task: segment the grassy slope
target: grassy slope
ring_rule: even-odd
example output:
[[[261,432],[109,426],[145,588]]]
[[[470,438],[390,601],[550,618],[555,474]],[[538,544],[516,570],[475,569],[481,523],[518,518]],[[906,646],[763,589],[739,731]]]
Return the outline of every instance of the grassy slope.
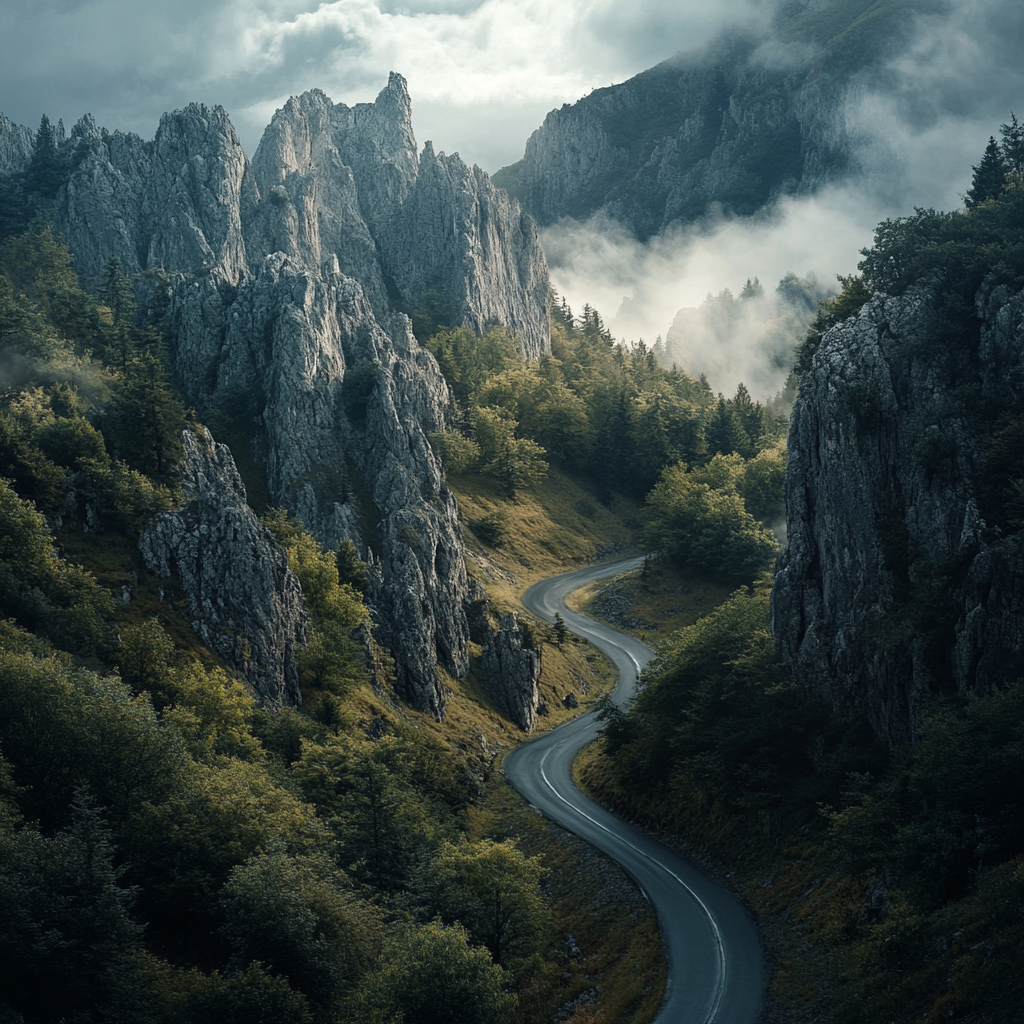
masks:
[[[471,644],[471,672],[465,680],[448,679],[447,717],[441,723],[394,700],[387,682],[391,667],[385,652],[377,651],[382,686],[358,686],[347,698],[344,714],[347,732],[375,734],[380,728],[430,737],[465,766],[479,796],[467,807],[468,830],[473,837],[516,838],[528,854],[539,854],[548,870],[546,887],[556,920],[558,954],[523,992],[518,1019],[524,1023],[553,1018],[560,1006],[573,1024],[602,1020],[639,1024],[653,1019],[664,992],[665,977],[656,919],[639,892],[612,863],[579,840],[530,811],[495,769],[500,755],[526,738],[500,711],[481,684],[479,648]],[[634,530],[636,507],[618,498],[606,505],[567,476],[554,469],[545,483],[510,500],[490,480],[469,475],[451,481],[461,507],[471,573],[485,585],[497,613],[512,609],[527,619],[518,597],[532,582],[570,568],[625,553]],[[156,615],[180,650],[206,664],[228,667],[194,637],[184,596],[171,584],[145,571],[135,543],[128,536],[65,531],[58,540],[66,556],[85,565],[116,596],[129,586],[132,600],[116,606],[117,625],[136,625]],[[590,703],[614,684],[614,670],[605,658],[584,642],[570,641],[559,650],[546,626],[533,622],[543,652],[541,696],[550,711],[538,724],[543,731],[583,712]],[[499,508],[509,514],[511,538],[502,548],[493,549],[475,537],[471,524]],[[561,701],[570,692],[581,706],[570,711]]]
[[[554,826],[528,808],[501,777],[495,776],[481,801],[470,809],[473,831],[496,839],[514,835],[529,854],[540,854],[551,871],[547,883],[560,937],[561,955],[522,997],[520,1016],[524,1023],[552,1019],[557,1008],[573,1002],[563,1020],[584,1024],[600,1020],[639,1024],[654,1018],[664,993],[665,975],[656,920],[647,901],[615,865],[574,836]],[[618,497],[606,502],[554,467],[542,484],[509,499],[495,482],[471,473],[448,479],[459,502],[471,574],[485,586],[495,611],[513,610],[521,618],[529,618],[518,598],[535,581],[571,568],[629,554],[638,507]],[[578,714],[614,683],[614,671],[605,658],[584,643],[573,641],[557,648],[547,627],[531,619],[543,649],[541,696],[550,710],[539,726],[542,731]],[[492,751],[508,749],[523,737],[497,712],[480,685],[478,658],[474,657],[469,678],[454,684],[444,725],[424,720],[424,727],[442,732],[479,726]],[[509,539],[498,548],[487,545],[474,533],[472,525],[497,510],[509,518]],[[560,699],[568,693],[576,694],[580,708],[568,711]]]

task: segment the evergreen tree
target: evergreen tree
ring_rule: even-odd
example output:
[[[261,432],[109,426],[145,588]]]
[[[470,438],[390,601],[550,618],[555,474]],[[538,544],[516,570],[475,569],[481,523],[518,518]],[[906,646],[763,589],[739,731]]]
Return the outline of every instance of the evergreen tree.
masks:
[[[1010,124],[1001,125],[1000,130],[1002,138],[1001,151],[1006,170],[1012,172],[1019,172],[1024,170],[1024,125],[1019,124],[1012,111]]]
[[[972,209],[989,199],[997,198],[1004,187],[1007,167],[1001,148],[991,136],[980,163],[973,168],[974,174],[971,187],[964,197],[966,208]]]
[[[753,401],[745,385],[741,382],[738,386],[735,397],[731,403],[734,411],[749,439],[751,446],[755,445],[758,439],[763,432],[763,419],[764,411],[761,405]]]
[[[109,439],[113,442],[115,453],[133,468],[162,479],[174,468],[181,454],[181,435],[184,419],[184,408],[173,392],[163,365],[155,355],[147,352],[127,365],[118,384],[110,414]]]
[[[105,265],[102,295],[114,318],[115,326],[130,323],[135,315],[136,305],[131,281],[124,271],[122,262],[118,256],[112,256]]]
[[[561,648],[567,637],[567,629],[563,618],[556,611],[554,623],[554,634],[558,648]]]
[[[739,297],[742,299],[747,299],[761,297],[764,293],[764,289],[756,275],[752,282],[748,277]]]
[[[57,135],[47,116],[43,114],[35,136],[32,156],[24,175],[24,192],[37,201],[49,201],[55,196],[63,181],[63,165],[59,154]]]
[[[719,399],[707,428],[707,448],[709,454],[719,453],[725,455],[736,453],[746,456],[751,454],[751,447],[750,437],[744,429],[735,411],[731,409],[722,395]]]

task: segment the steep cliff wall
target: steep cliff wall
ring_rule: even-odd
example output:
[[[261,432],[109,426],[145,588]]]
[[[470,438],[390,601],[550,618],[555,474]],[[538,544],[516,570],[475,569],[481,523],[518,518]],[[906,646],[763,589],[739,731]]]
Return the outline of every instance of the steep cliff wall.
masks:
[[[300,703],[295,654],[305,642],[306,619],[299,582],[288,567],[287,557],[246,503],[245,490],[229,451],[202,428],[195,432],[185,431],[183,485],[187,501],[182,507],[158,514],[150,523],[139,543],[147,566],[161,578],[177,577],[187,598],[196,633],[211,650],[215,650],[246,676],[264,704],[275,707]]]
[[[788,545],[780,560],[772,597],[775,638],[801,682],[845,715],[865,711],[878,733],[894,741],[907,741],[935,695],[957,691],[982,693],[1024,674],[1024,536],[983,518],[997,417],[1019,417],[1024,407],[1024,293],[985,287],[976,299],[980,325],[972,369],[951,374],[949,353],[934,342],[937,291],[921,286],[897,298],[878,296],[853,318],[827,332],[802,383],[790,425],[787,485]]]
[[[528,141],[522,160],[497,172],[493,179],[517,198],[543,226],[565,216],[582,220],[600,212],[628,226],[643,240],[675,223],[696,220],[717,206],[739,215],[750,215],[780,195],[806,194],[847,174],[856,155],[844,114],[844,100],[859,75],[876,70],[911,33],[914,14],[943,10],[942,0],[912,0],[908,3],[832,0],[826,3],[778,4],[774,25],[758,35],[730,34],[702,50],[680,54],[623,83],[596,90],[574,104],[552,111]]]
[[[88,283],[99,284],[108,257],[117,255],[173,341],[173,362],[188,396],[204,414],[227,416],[248,433],[253,455],[265,468],[271,501],[296,513],[325,545],[347,536],[375,556],[373,605],[398,666],[400,693],[418,706],[440,716],[445,706],[436,664],[458,677],[467,670],[466,573],[457,510],[427,436],[444,427],[451,400],[433,357],[416,343],[406,314],[429,288],[464,322],[476,328],[497,319],[519,333],[525,353],[535,356],[548,349],[546,266],[533,222],[479,170],[427,149],[418,157],[405,81],[395,74],[375,102],[348,108],[315,90],[288,101],[269,125],[251,166],[223,108],[194,104],[163,117],[153,142],[100,129],[86,116],[61,148],[68,175],[53,204],[52,218],[77,257],[76,268]]]

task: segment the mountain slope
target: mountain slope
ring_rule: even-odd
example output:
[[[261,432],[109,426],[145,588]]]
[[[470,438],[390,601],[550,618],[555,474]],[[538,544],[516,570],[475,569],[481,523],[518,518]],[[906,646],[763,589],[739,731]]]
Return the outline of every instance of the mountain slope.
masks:
[[[240,460],[265,474],[270,502],[293,511],[329,547],[348,536],[373,556],[373,599],[384,641],[395,650],[401,694],[417,706],[441,716],[445,703],[436,665],[459,677],[467,670],[466,571],[457,510],[428,439],[450,416],[450,394],[432,356],[415,341],[408,316],[429,290],[451,320],[476,328],[496,319],[517,332],[524,352],[535,357],[549,348],[546,267],[533,222],[478,170],[426,148],[418,157],[405,81],[394,74],[375,102],[347,108],[316,90],[290,100],[276,115],[250,165],[224,109],[194,104],[163,117],[153,141],[101,129],[87,116],[75,126],[56,157],[63,180],[53,198],[41,204],[76,255],[79,274],[92,285],[102,282],[107,261],[115,255],[142,291],[142,305],[173,341],[172,362],[184,391],[204,419],[231,424]],[[17,171],[20,149],[8,156]]]
[[[914,15],[945,10],[942,0],[822,0],[810,4],[781,4],[769,33],[735,32],[701,50],[680,54],[620,84],[597,90],[572,105],[552,111],[528,141],[523,159],[493,176],[544,226],[566,215],[581,220],[600,212],[628,226],[642,240],[677,222],[693,221],[717,207],[747,216],[781,195],[803,195],[846,175],[856,163],[856,152],[844,116],[843,102],[859,75],[876,69],[910,37]]]

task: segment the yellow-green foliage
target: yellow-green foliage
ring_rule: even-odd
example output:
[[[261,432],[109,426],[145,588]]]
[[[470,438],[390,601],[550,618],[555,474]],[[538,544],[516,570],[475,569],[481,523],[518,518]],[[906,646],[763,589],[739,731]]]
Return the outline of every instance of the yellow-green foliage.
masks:
[[[781,434],[781,424],[753,400],[741,384],[734,399],[715,398],[706,382],[694,380],[681,371],[659,368],[654,352],[641,343],[631,349],[615,346],[595,310],[586,307],[582,317],[575,319],[564,303],[551,308],[552,352],[529,364],[517,351],[515,342],[503,328],[495,328],[478,337],[465,328],[442,330],[426,342],[452,389],[461,414],[460,425],[437,436],[437,446],[448,469],[456,473],[474,469],[502,481],[510,492],[533,488],[542,477],[547,459],[557,461],[603,489],[641,495],[651,488],[663,466],[681,458],[701,464],[711,454],[738,451],[750,457]]]
[[[520,974],[538,952],[539,941],[550,932],[550,915],[539,890],[542,867],[539,857],[525,857],[513,839],[498,843],[486,839],[475,843],[444,844],[433,864],[432,874],[437,886],[439,908],[448,919],[462,921],[476,940],[486,946],[497,963]]]
[[[326,552],[298,521],[289,519],[286,511],[271,509],[262,518],[288,555],[289,565],[302,586],[304,605],[310,616],[306,645],[297,658],[307,709],[326,723],[337,724],[342,713],[339,698],[365,677],[359,648],[350,635],[355,628],[369,621],[369,614],[360,594],[349,584],[340,582],[337,559],[334,552]]]
[[[0,519],[4,524],[0,539],[0,613],[48,636],[53,642],[85,654],[105,652],[112,641],[106,621],[112,609],[112,599],[82,567],[58,557],[45,519],[30,503],[19,498],[6,481],[0,479]]]

